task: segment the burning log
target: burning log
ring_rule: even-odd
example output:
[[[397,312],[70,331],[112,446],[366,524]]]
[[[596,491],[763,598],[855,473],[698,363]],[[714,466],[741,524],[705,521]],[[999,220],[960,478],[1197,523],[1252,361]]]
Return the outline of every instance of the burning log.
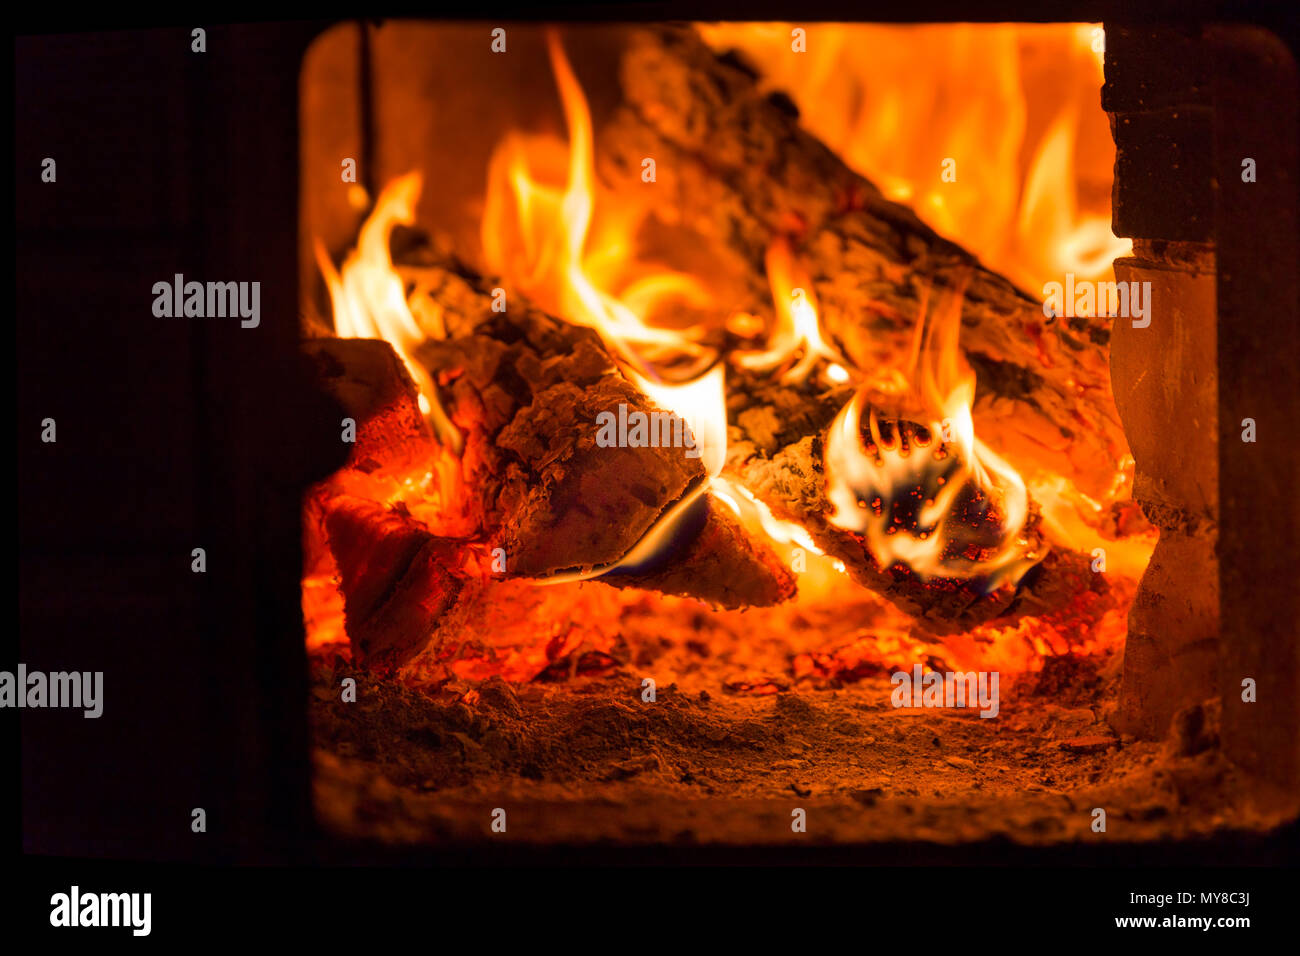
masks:
[[[420,358],[439,383],[454,424],[467,436],[461,459],[463,484],[476,501],[477,519],[493,546],[505,549],[510,573],[534,577],[589,569],[618,562],[640,541],[667,509],[705,478],[699,459],[688,457],[682,448],[597,446],[598,415],[623,407],[647,414],[655,409],[614,367],[596,335],[518,305],[509,313],[492,313],[487,295],[477,300],[478,314],[448,321],[451,326],[468,317],[474,324],[447,339],[431,341],[421,348]]]
[[[739,289],[736,308],[760,316],[772,314],[765,258],[776,237],[787,237],[818,306],[821,335],[850,366],[869,371],[899,365],[925,294],[955,287],[958,273],[972,273],[964,291],[961,348],[979,377],[974,412],[982,434],[1023,472],[1042,470],[1071,477],[1084,493],[1104,498],[1127,448],[1111,395],[1105,346],[1109,336],[1109,319],[1046,317],[1040,304],[922,223],[907,207],[891,202],[799,125],[797,109],[784,96],[760,93],[756,76],[736,55],[716,56],[689,27],[636,30],[620,67],[625,103],[599,132],[597,154],[605,183],[638,182],[643,157],[655,157],[654,207],[661,219],[703,238]]]
[[[431,340],[419,349],[420,359],[439,383],[453,422],[465,432],[463,484],[474,492],[489,545],[505,550],[508,573],[532,577],[582,574],[619,564],[660,524],[667,513],[701,491],[705,476],[698,452],[689,447],[603,447],[596,441],[600,414],[666,415],[624,378],[593,331],[558,321],[520,302],[503,312],[492,311],[492,295],[477,287],[473,278],[445,266],[424,264],[399,269],[439,305],[449,337]],[[708,506],[676,520],[690,529],[674,528],[659,550],[676,556],[651,555],[653,567],[600,577],[612,586],[634,585],[702,599],[726,608],[778,603],[794,594],[793,579],[765,546],[749,539],[725,512]]]
[[[464,444],[458,456],[436,445],[419,409],[416,388],[391,346],[373,339],[314,339],[304,344],[327,385],[356,421],[356,448],[347,466],[311,493],[306,508],[308,572],[327,570],[331,554],[341,580],[348,634],[359,660],[384,667],[404,664],[430,644],[455,643],[457,629],[492,592],[481,583],[485,573],[510,578],[596,579],[613,587],[637,587],[697,598],[723,608],[776,604],[794,595],[793,578],[767,547],[749,539],[732,517],[701,495],[705,476],[700,460],[681,447],[602,447],[597,443],[598,415],[620,407],[649,414],[659,410],[620,374],[594,333],[558,321],[519,303],[506,312],[492,311],[493,296],[456,268],[426,263],[403,271],[428,293],[446,338],[432,339],[418,351]],[[413,474],[432,480],[437,471],[444,487],[431,507]]]
[[[1031,511],[1019,536],[1028,559],[1043,557],[1017,586],[990,586],[989,577],[924,579],[901,562],[883,568],[872,554],[863,535],[837,526],[831,519],[836,510],[829,497],[826,467],[826,433],[853,393],[845,387],[809,397],[801,387],[783,385],[767,376],[743,375],[734,380],[729,413],[734,422],[726,472],[733,476],[780,519],[799,523],[827,555],[842,562],[851,578],[914,617],[921,631],[934,635],[959,633],[983,623],[1056,609],[1084,591],[1106,592],[1104,575],[1090,574],[1087,559],[1071,552],[1049,551],[1036,511]]]
[[[930,295],[949,290],[960,300],[961,348],[975,376],[960,409],[968,422],[972,405],[982,436],[1024,470],[1062,474],[1101,498],[1108,492],[1125,445],[1107,386],[1105,321],[1045,319],[1035,302],[877,191],[799,127],[789,103],[760,94],[754,76],[731,58],[714,56],[689,30],[637,31],[623,62],[624,105],[600,133],[604,180],[625,182],[647,155],[658,159],[655,202],[664,220],[676,214],[740,283],[734,311],[777,315],[767,353],[733,354],[726,472],[778,517],[798,523],[858,581],[904,609],[932,634],[958,631],[1104,585],[1080,576],[1081,557],[1049,552],[1036,509],[1015,475],[1018,497],[991,483],[957,481],[941,492],[904,481],[889,487],[916,499],[846,502],[827,460],[832,424],[852,393],[814,384],[809,373],[825,358],[836,381],[903,369]],[[411,293],[407,329],[384,329],[440,414],[438,432],[455,431],[458,454],[437,459],[453,472],[455,492],[439,499],[456,507],[456,538],[493,552],[504,577],[602,580],[700,597],[725,607],[775,603],[793,593],[792,579],[774,557],[699,496],[708,474],[699,459],[669,446],[604,447],[596,423],[604,413],[663,414],[617,367],[589,324],[599,327],[618,354],[629,324],[613,321],[580,262],[592,198],[577,155],[566,193],[539,191],[551,216],[518,216],[512,243],[509,205],[490,195],[483,229],[492,268],[515,272],[515,286],[489,290],[478,278],[407,243],[395,270]],[[433,579],[424,590],[406,578],[431,542],[394,534],[390,518],[372,516],[383,582],[403,587],[399,599],[423,609],[433,631],[473,614],[480,590]],[[855,509],[879,510],[916,533],[895,539],[927,540],[936,498],[952,527],[926,563],[891,554],[870,519],[855,525]],[[590,119],[575,79],[555,47],[552,52],[574,142],[587,142]],[[373,252],[376,222],[412,222],[418,178],[395,181],[408,208],[373,216],[367,228]],[[872,411],[900,430],[934,422],[885,405]],[[969,433],[962,439],[964,477],[984,473]],[[359,617],[369,614],[366,569],[352,571]],[[570,321],[562,322],[527,304],[516,288]],[[392,654],[399,658],[419,642],[399,636]],[[744,322],[728,325],[731,346],[744,334]],[[806,312],[796,317],[790,298],[801,291]],[[713,328],[705,351],[719,344],[721,329]],[[497,177],[512,165],[494,160]]]

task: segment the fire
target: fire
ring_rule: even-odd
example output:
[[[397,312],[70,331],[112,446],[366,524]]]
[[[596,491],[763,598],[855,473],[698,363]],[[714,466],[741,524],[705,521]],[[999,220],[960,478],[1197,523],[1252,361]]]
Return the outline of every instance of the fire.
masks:
[[[1116,238],[1110,231],[1109,186],[1115,157],[1105,115],[1093,107],[1101,84],[1104,35],[1100,24],[980,24],[909,26],[854,24],[807,25],[807,54],[791,53],[790,24],[732,23],[700,26],[706,40],[717,50],[738,49],[761,68],[765,87],[786,92],[799,108],[803,125],[891,199],[907,204],[939,233],[957,239],[989,266],[1032,290],[1068,271],[1087,278],[1104,278],[1114,258],[1131,251],[1131,241]]]
[[[821,336],[818,318],[818,306],[810,284],[797,267],[790,242],[785,237],[778,237],[770,246],[765,260],[776,316],[776,324],[770,337],[768,350],[756,353],[741,353],[734,358],[741,367],[762,371],[769,371],[788,362],[797,354],[802,353],[797,362],[783,373],[782,381],[787,383],[804,381],[819,360],[829,360],[826,373],[829,380],[836,383],[848,381],[848,373],[841,363],[845,361]]]
[[[1101,540],[1092,523],[1102,506],[1079,495],[1066,478],[1033,476],[1033,496],[1042,505],[1041,530],[1029,535],[1030,498],[1025,479],[977,437],[972,413],[976,380],[959,347],[962,282],[929,313],[923,296],[910,355],[899,369],[855,369],[821,333],[817,296],[790,237],[773,236],[764,259],[775,318],[762,348],[721,356],[705,326],[670,327],[662,320],[679,306],[729,325],[736,317],[702,278],[642,260],[636,242],[640,213],[596,181],[591,109],[556,34],[546,40],[569,137],[506,135],[490,158],[481,230],[483,261],[511,290],[561,319],[596,330],[628,378],[653,402],[685,419],[693,432],[706,475],[620,562],[554,579],[557,584],[649,561],[672,535],[675,523],[707,493],[773,542],[812,556],[799,588],[803,597],[832,598],[847,582],[843,564],[826,557],[804,527],[779,517],[736,479],[727,476],[727,362],[809,391],[852,383],[858,387],[825,435],[825,467],[832,525],[861,536],[882,569],[902,564],[922,579],[969,580],[991,589],[1014,584],[1045,555],[1042,536],[1078,547]],[[1099,69],[1081,28],[996,26],[935,29],[857,26],[814,27],[810,31],[811,70],[788,52],[788,29],[730,24],[703,29],[715,46],[740,46],[756,56],[773,85],[791,92],[811,130],[894,199],[909,202],[933,227],[960,240],[991,265],[1033,288],[1066,270],[1082,277],[1100,275],[1126,246],[1109,233],[1108,193],[1075,186],[1109,180],[1110,154],[1089,139],[1078,89],[1056,102],[1032,94],[1031,82],[1043,51],[1093,58],[1084,74],[1100,85]],[[422,342],[446,335],[435,303],[404,288],[388,249],[393,227],[413,224],[422,178],[413,172],[388,183],[338,271],[318,241],[315,254],[331,298],[337,335],[387,339],[416,381],[421,407],[447,454],[424,476],[399,476],[402,488],[386,496],[433,526],[454,499],[453,472],[464,440],[439,403],[436,385],[415,356]],[[1076,645],[1062,637],[1073,624],[1067,619],[974,629],[948,646],[953,656],[1025,669],[1036,655]],[[342,634],[337,592],[314,578],[304,581],[304,606],[316,644]],[[1116,570],[1137,577],[1149,555],[1149,541],[1130,548],[1104,541]],[[893,653],[916,656],[897,619]],[[955,180],[943,179],[944,158],[958,159]],[[1120,615],[1108,620],[1106,635],[1124,628]]]
[[[657,328],[647,319],[674,297],[701,308],[712,304],[712,297],[697,278],[635,262],[634,223],[621,216],[610,216],[596,233],[594,151],[589,106],[555,33],[548,32],[548,49],[569,132],[568,147],[553,138],[509,135],[493,153],[481,233],[487,265],[545,309],[572,322],[595,329],[624,367],[625,374],[654,402],[682,417],[691,427],[709,478],[721,473],[726,451],[725,368],[711,351],[698,343],[699,329]],[[563,186],[542,182],[533,170],[566,170]],[[637,278],[621,283],[621,279],[641,272]]]
[[[402,283],[393,266],[388,239],[394,226],[415,223],[415,210],[422,184],[419,173],[413,172],[392,181],[382,192],[374,209],[361,228],[357,246],[345,259],[341,272],[336,271],[323,245],[317,239],[313,249],[331,299],[336,333],[341,337],[385,339],[392,345],[419,389],[419,405],[442,442],[460,452],[462,437],[444,413],[428,373],[414,357],[414,349],[429,338],[411,312]]]
[[[962,284],[945,298],[933,316],[926,316],[923,301],[906,380],[913,383],[898,415],[884,422],[873,404],[868,413],[869,446],[860,439],[864,406],[881,393],[869,385],[860,389],[836,418],[826,440],[827,496],[836,509],[829,519],[835,526],[863,535],[872,555],[883,569],[901,562],[923,579],[985,579],[989,588],[1015,582],[1042,557],[1022,535],[1029,511],[1027,489],[1017,472],[976,438],[971,414],[976,378],[958,350]]]
[[[547,34],[548,49],[569,132],[568,147],[553,138],[510,135],[496,148],[490,163],[481,234],[486,264],[542,307],[573,323],[595,328],[634,384],[656,404],[677,414],[690,426],[709,480],[721,473],[726,454],[725,367],[710,350],[697,342],[700,330],[659,328],[649,322],[656,309],[676,297],[699,309],[713,304],[706,287],[694,277],[636,262],[634,236],[636,223],[621,215],[608,216],[596,231],[594,149],[589,106],[554,31]],[[612,567],[635,566],[651,557],[671,536],[675,523],[708,487],[706,481],[666,514],[631,553]],[[564,185],[544,183],[533,170],[553,172],[564,169]],[[557,576],[556,581],[597,576],[613,568],[597,568],[580,574]]]
[[[695,343],[698,331],[657,328],[646,320],[658,306],[675,297],[702,308],[713,301],[704,286],[691,276],[663,269],[629,280],[636,264],[632,234],[636,224],[611,216],[598,235],[593,235],[595,200],[594,149],[589,106],[554,31],[548,33],[548,48],[569,131],[568,147],[554,138],[508,135],[491,157],[482,227],[483,251],[489,268],[509,281],[542,308],[569,321],[596,329],[615,354],[650,382],[661,378],[660,366],[670,366],[674,371],[663,378],[693,377],[713,362],[708,350]],[[563,186],[544,183],[534,171],[551,172],[562,168],[567,172]]]

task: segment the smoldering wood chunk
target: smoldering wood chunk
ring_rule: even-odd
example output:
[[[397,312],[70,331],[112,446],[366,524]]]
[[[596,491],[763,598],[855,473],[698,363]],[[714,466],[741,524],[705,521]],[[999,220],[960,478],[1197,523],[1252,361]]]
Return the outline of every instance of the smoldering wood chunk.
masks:
[[[322,388],[333,397],[356,426],[346,465],[308,494],[303,511],[303,541],[304,569],[307,574],[332,573],[332,561],[327,545],[325,504],[336,494],[350,494],[373,499],[386,499],[407,475],[424,473],[439,449],[419,407],[417,388],[391,345],[384,340],[329,337],[322,335],[302,341],[300,347]],[[337,423],[339,441],[344,441],[344,422]]]
[[[417,388],[396,353],[386,340],[319,337],[303,341],[299,347],[314,367],[317,379],[356,423],[356,440],[347,466],[369,474],[381,469],[400,470],[425,461],[433,444],[433,435],[419,407]],[[339,422],[340,441],[344,425]]]
[[[681,533],[685,543],[666,545],[658,559],[648,567],[618,571],[604,575],[599,580],[613,587],[633,586],[703,600],[718,608],[729,609],[772,606],[793,597],[796,591],[795,577],[771,548],[750,538],[732,515],[711,497],[701,497],[696,508],[701,514],[684,516]]]
[[[865,370],[901,365],[926,291],[933,303],[961,272],[971,276],[964,293],[961,347],[978,374],[974,415],[982,439],[1024,472],[1040,468],[1071,477],[1085,493],[1104,498],[1127,447],[1111,395],[1106,351],[1111,319],[1046,317],[1040,304],[957,245],[939,236],[906,207],[892,202],[800,126],[797,117],[761,91],[753,74],[728,57],[715,55],[689,27],[656,27],[635,31],[622,61],[621,80],[626,103],[598,132],[596,155],[601,178],[611,188],[635,178],[642,156],[657,157],[656,216],[668,226],[702,239],[734,292],[729,300],[736,308],[771,320],[772,310],[763,256],[776,236],[790,237],[818,301],[823,336],[854,365]]]
[[[431,535],[422,525],[403,514],[370,500],[340,495],[328,501],[325,523],[329,546],[338,568],[345,605],[346,628],[356,660],[368,666],[395,667],[407,662],[426,645],[443,615],[454,605],[464,583],[458,559],[463,543]]]

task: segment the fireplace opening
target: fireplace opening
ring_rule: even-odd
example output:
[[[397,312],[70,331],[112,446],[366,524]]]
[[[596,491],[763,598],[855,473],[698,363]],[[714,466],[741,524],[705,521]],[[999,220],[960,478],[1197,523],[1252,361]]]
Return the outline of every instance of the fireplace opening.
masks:
[[[1150,363],[1176,346],[1160,314],[1167,309],[1214,329],[1214,244],[1113,230],[1116,156],[1126,109],[1100,24],[534,26],[389,22],[338,25],[317,38],[302,67],[300,245],[304,354],[339,406],[347,463],[304,495],[302,600],[310,664],[316,813],[331,833],[408,845],[514,837],[534,843],[864,841],[906,837],[956,843],[1001,835],[1026,843],[1161,839],[1277,821],[1240,798],[1218,744],[1217,583],[1202,582],[1195,567],[1215,547],[1214,507],[1195,528],[1171,520],[1171,504],[1215,500],[1218,462],[1159,436],[1160,388],[1217,428],[1216,379]]]

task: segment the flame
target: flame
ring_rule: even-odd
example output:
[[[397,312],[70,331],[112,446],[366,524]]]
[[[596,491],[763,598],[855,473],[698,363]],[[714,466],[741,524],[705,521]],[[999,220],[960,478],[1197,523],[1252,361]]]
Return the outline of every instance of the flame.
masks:
[[[1114,259],[1131,252],[1132,240],[1115,238],[1110,228],[1111,214],[1084,214],[1079,211],[1073,184],[1075,180],[1074,160],[1079,124],[1077,105],[1071,104],[1062,108],[1041,143],[1026,178],[1015,235],[1022,248],[1040,250],[1033,264],[1046,276],[1070,272],[1082,277],[1098,277],[1108,272]],[[1043,244],[1043,237],[1052,240]]]
[[[597,236],[593,236],[595,201],[594,149],[589,106],[554,30],[547,33],[548,49],[569,132],[568,147],[553,138],[509,134],[492,154],[481,232],[484,255],[489,268],[506,278],[543,309],[577,324],[595,328],[614,353],[649,379],[659,378],[658,365],[687,363],[686,377],[693,377],[713,362],[713,356],[696,342],[699,329],[668,329],[652,326],[646,318],[667,301],[676,297],[698,307],[712,303],[706,288],[695,277],[662,269],[628,282],[615,294],[619,280],[630,276],[634,262],[633,224],[622,217],[611,217]],[[542,182],[533,170],[552,171],[564,167],[567,177],[563,187]],[[678,366],[672,377],[684,377]]]
[[[414,349],[429,337],[413,315],[389,251],[389,236],[396,225],[413,225],[423,177],[413,171],[390,182],[382,192],[374,208],[361,227],[356,248],[347,255],[340,272],[336,271],[325,248],[318,238],[314,243],[315,256],[330,295],[336,332],[340,337],[385,339],[393,346],[418,388],[418,405],[443,443],[460,453],[463,438],[444,412],[428,372],[414,357]]]
[[[726,456],[725,365],[719,364],[693,381],[678,385],[652,381],[631,370],[629,375],[642,392],[660,406],[670,409],[685,420],[690,427],[700,451],[701,461],[709,478],[716,478],[722,470]]]
[[[779,237],[771,243],[765,258],[766,268],[772,293],[776,320],[766,351],[742,353],[735,356],[735,360],[741,367],[761,371],[769,371],[789,361],[798,353],[803,352],[797,362],[783,373],[781,380],[786,384],[805,380],[819,358],[831,361],[825,373],[831,382],[847,382],[848,374],[842,364],[845,360],[823,340],[819,326],[817,301],[808,278],[797,266],[790,242],[784,237]]]
[[[861,437],[863,411],[877,391],[869,385],[859,389],[830,426],[826,443],[827,496],[835,509],[829,520],[837,527],[861,534],[881,569],[902,563],[923,579],[982,579],[989,589],[1015,582],[1042,557],[1022,535],[1029,512],[1027,489],[1018,472],[976,438],[971,414],[976,378],[958,348],[963,281],[946,296],[933,317],[926,317],[923,299],[912,352],[910,407],[895,418],[884,422],[873,403],[866,418],[871,442],[864,448]]]
[[[843,25],[811,27],[808,57],[789,55],[789,29],[779,24],[702,27],[714,46],[742,47],[757,60],[772,84],[790,91],[811,131],[891,198],[909,203],[932,227],[959,240],[990,265],[1033,289],[1064,271],[1095,278],[1131,245],[1109,231],[1109,177],[1115,155],[1102,113],[1086,107],[1101,79],[1093,26],[992,25],[919,28]],[[976,378],[959,351],[961,290],[950,293],[930,316],[923,296],[911,352],[902,368],[854,369],[821,333],[817,298],[789,237],[776,236],[764,259],[776,316],[761,350],[731,353],[738,366],[805,386],[816,371],[826,386],[859,385],[826,434],[825,461],[833,525],[861,535],[881,568],[904,564],[922,579],[972,580],[990,589],[1014,583],[1044,555],[1040,537],[1075,547],[1104,546],[1112,569],[1135,580],[1149,559],[1151,542],[1103,539],[1100,507],[1061,476],[1034,476],[1031,485],[1043,512],[1029,535],[1029,495],[1020,474],[977,439],[971,412]],[[642,260],[636,239],[645,209],[604,188],[595,175],[593,125],[587,100],[555,33],[547,32],[548,52],[566,122],[567,138],[508,133],[490,157],[481,233],[484,263],[514,289],[553,315],[596,330],[633,385],[690,424],[706,474],[621,562],[555,580],[577,580],[651,560],[672,537],[675,521],[707,493],[777,545],[808,552],[799,593],[843,617],[842,601],[863,595],[801,525],[778,516],[738,481],[721,475],[727,457],[726,365],[701,326],[674,317],[709,313],[742,338],[757,336],[763,321],[725,308],[707,280]],[[422,180],[415,172],[394,180],[379,195],[353,249],[337,271],[319,240],[315,249],[340,336],[383,338],[392,344],[418,386],[420,406],[447,451],[460,454],[463,438],[444,413],[431,377],[414,357],[421,342],[446,335],[438,308],[418,287],[408,294],[388,252],[392,229],[413,223]],[[946,654],[1024,671],[1041,655],[1079,647],[1082,633],[1101,648],[1123,637],[1123,606],[1088,624],[1084,608],[1008,626],[977,628],[946,643]],[[336,643],[344,636],[340,598],[327,570],[304,578],[303,605],[313,646]],[[454,494],[423,498],[457,464],[450,453],[420,476],[386,476],[384,499],[411,502],[411,514],[433,526]],[[911,622],[885,606],[874,634],[878,654],[915,658],[925,647],[906,636]],[[456,670],[496,673],[516,666],[467,658]],[[1075,87],[1037,90],[1046,63]],[[943,179],[943,158],[957,159],[956,181]],[[370,199],[359,185],[347,197],[360,210]],[[531,657],[518,665],[520,675],[541,665]],[[865,653],[855,646],[845,655],[850,667]],[[1053,56],[1082,62],[1063,70]]]
[[[807,53],[791,55],[790,24],[729,23],[700,25],[704,38],[717,50],[738,49],[759,67],[765,89],[782,89],[797,104],[803,125],[892,200],[905,203],[938,232],[960,241],[986,264],[1032,290],[1070,270],[1079,278],[1104,279],[1114,258],[1131,251],[1131,241],[1116,238],[1110,230],[1110,185],[1115,156],[1106,116],[1094,107],[1102,81],[1101,24],[807,25]]]
[[[1043,528],[1053,542],[1098,557],[1098,549],[1105,554],[1106,571],[1136,582],[1140,578],[1148,565],[1158,537],[1154,529],[1112,538],[1104,537],[1096,528],[1100,523],[1104,506],[1078,489],[1068,478],[1058,475],[1038,475],[1028,483],[1041,512]]]
[[[690,426],[708,477],[720,474],[726,455],[725,369],[711,350],[699,344],[699,328],[657,328],[648,319],[675,298],[699,309],[712,304],[710,293],[696,277],[636,262],[635,222],[617,208],[597,223],[592,127],[588,104],[555,32],[547,31],[548,49],[569,132],[568,147],[553,138],[508,134],[491,157],[481,237],[486,263],[543,308],[573,323],[596,329],[631,381],[656,404],[682,417]],[[564,169],[564,185],[543,183],[539,174]]]

